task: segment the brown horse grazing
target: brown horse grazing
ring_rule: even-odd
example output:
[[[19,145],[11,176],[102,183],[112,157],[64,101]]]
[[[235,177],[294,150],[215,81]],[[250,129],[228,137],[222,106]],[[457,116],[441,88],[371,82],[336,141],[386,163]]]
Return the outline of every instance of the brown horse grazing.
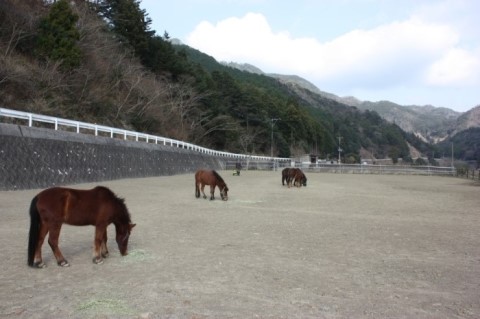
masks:
[[[210,200],[214,200],[214,194],[215,188],[217,185],[220,191],[220,195],[222,200],[227,201],[228,199],[228,192],[229,190],[226,184],[220,175],[214,170],[198,170],[195,174],[195,194],[196,198],[200,198],[200,189],[205,199],[207,198],[204,192],[205,185],[210,185]]]
[[[131,223],[130,215],[123,199],[119,198],[109,189],[105,187],[99,186],[89,190],[77,190],[68,188],[56,187],[43,190],[32,199],[30,209],[31,222],[30,226],[28,250],[28,266],[39,268],[45,268],[42,258],[41,250],[45,237],[49,233],[48,242],[59,266],[68,267],[69,264],[60,251],[58,241],[62,224],[66,224],[80,226],[91,225],[95,226],[95,233],[93,255],[93,262],[99,264],[103,263],[103,258],[108,256],[107,241],[107,225],[114,223],[116,230],[116,240],[121,255],[127,255],[128,240],[132,229],[136,225]]]
[[[307,182],[307,179],[305,175],[301,169],[297,168],[291,168],[286,171],[287,176],[286,181],[287,181],[287,185],[289,188],[293,185],[298,187],[305,186],[306,186]]]

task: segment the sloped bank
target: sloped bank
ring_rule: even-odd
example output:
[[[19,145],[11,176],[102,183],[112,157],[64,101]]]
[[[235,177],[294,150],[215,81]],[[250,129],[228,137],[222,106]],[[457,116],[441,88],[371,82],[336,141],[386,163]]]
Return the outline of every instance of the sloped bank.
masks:
[[[61,185],[89,182],[96,182],[116,179],[171,175],[192,172],[199,168],[223,169],[223,162],[221,158],[184,149],[156,144],[89,135],[55,130],[0,123],[0,190],[12,190],[42,188]]]

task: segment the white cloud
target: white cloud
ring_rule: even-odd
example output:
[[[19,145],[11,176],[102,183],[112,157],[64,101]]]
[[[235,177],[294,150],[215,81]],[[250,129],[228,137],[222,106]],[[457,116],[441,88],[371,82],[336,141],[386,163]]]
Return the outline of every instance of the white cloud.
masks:
[[[196,28],[187,38],[187,44],[215,57],[217,60],[224,61],[247,62],[270,66],[276,68],[279,63],[283,63],[287,60],[283,52],[287,49],[292,48],[292,42],[296,41],[291,39],[287,33],[273,33],[267,21],[263,15],[259,14],[250,13],[241,18],[229,18],[221,21],[214,25],[209,22],[205,21],[199,24]]]
[[[253,64],[267,72],[299,75],[311,81],[322,89],[334,89],[333,93],[339,94],[363,91],[384,91],[402,87],[454,85],[458,86],[479,84],[480,64],[480,54],[459,47],[460,35],[455,28],[450,25],[432,21],[417,15],[405,20],[382,25],[368,30],[356,29],[342,35],[328,42],[323,43],[313,38],[293,38],[287,31],[273,31],[263,14],[250,13],[240,18],[235,17],[225,19],[215,24],[205,21],[199,24],[186,40],[187,44],[222,61],[230,61]]]
[[[442,58],[432,64],[426,75],[426,81],[430,84],[440,86],[463,86],[480,85],[480,53],[474,54],[462,49],[452,49],[446,53]]]
[[[344,76],[350,74],[364,75],[370,77],[378,73],[383,76],[386,68],[394,72],[400,65],[403,69],[410,65],[416,67],[442,55],[442,51],[449,49],[458,41],[457,35],[446,26],[425,24],[418,20],[411,20],[389,24],[370,30],[355,30],[326,43],[321,43],[312,38],[292,38],[288,32],[276,32],[272,31],[265,17],[260,14],[249,13],[242,18],[228,18],[214,25],[209,22],[201,22],[187,38],[187,44],[213,56],[218,60],[253,63],[272,72],[279,72],[309,74],[319,79]]]
[[[414,75],[417,67],[423,64],[429,59],[439,55],[440,51],[449,47],[457,41],[454,33],[446,27],[424,24],[420,21],[409,20],[404,22],[397,22],[379,27],[371,30],[354,30],[324,45],[320,51],[324,66],[317,71],[328,71],[324,74],[329,76],[354,74],[369,77],[377,74],[383,78],[388,72],[393,79],[396,73],[390,73],[397,71],[401,74],[405,72],[405,68],[410,69]]]

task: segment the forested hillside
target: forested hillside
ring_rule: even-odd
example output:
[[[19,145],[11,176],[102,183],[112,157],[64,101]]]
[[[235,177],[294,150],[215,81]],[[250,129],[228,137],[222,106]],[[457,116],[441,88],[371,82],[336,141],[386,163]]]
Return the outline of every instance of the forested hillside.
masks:
[[[361,111],[293,85],[283,84],[277,79],[263,75],[246,72],[220,64],[211,57],[186,46],[171,45],[169,33],[158,35],[150,29],[151,22],[146,11],[140,9],[138,0],[108,0],[89,2],[60,0],[55,2],[4,0],[0,2],[0,103],[4,107],[63,117],[130,129],[187,141],[208,147],[226,151],[287,157],[313,153],[325,158],[338,156],[338,146],[342,149],[343,162],[359,162],[361,156],[401,158],[411,162],[410,150],[412,146],[425,155],[432,154],[432,147],[395,125],[384,120],[375,112]]]

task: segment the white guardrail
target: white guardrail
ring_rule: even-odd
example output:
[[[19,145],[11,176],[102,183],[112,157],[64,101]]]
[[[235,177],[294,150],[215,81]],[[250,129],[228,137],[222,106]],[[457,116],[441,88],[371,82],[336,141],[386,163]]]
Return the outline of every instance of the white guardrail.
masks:
[[[92,133],[97,137],[101,132],[106,133],[112,138],[120,137],[127,140],[143,141],[147,143],[161,144],[169,146],[191,150],[209,155],[222,157],[263,161],[291,161],[291,158],[284,158],[252,155],[240,154],[214,150],[192,144],[186,142],[168,138],[142,133],[100,125],[42,115],[20,111],[3,108],[0,108],[0,117],[19,119],[28,121],[28,126],[32,127],[35,122],[45,123],[53,125],[55,130],[59,130],[63,127],[73,128],[78,133],[84,133],[80,130],[85,130]]]
[[[272,162],[266,162],[244,161],[242,169],[247,170],[281,170],[287,167],[295,167],[300,168],[307,173],[326,173],[359,174],[405,175],[456,176],[456,169],[453,167],[427,166],[405,165],[380,165],[376,164],[372,165],[368,164],[339,164],[335,163],[331,164],[319,163],[295,162],[278,162],[274,168]],[[232,160],[226,161],[226,170],[234,170],[238,161]]]
[[[306,171],[317,172],[344,173],[363,174],[393,174],[416,175],[430,175],[453,176],[456,174],[456,169],[453,167],[427,166],[405,165],[382,165],[374,164],[376,165],[354,164],[309,164],[301,166]]]

